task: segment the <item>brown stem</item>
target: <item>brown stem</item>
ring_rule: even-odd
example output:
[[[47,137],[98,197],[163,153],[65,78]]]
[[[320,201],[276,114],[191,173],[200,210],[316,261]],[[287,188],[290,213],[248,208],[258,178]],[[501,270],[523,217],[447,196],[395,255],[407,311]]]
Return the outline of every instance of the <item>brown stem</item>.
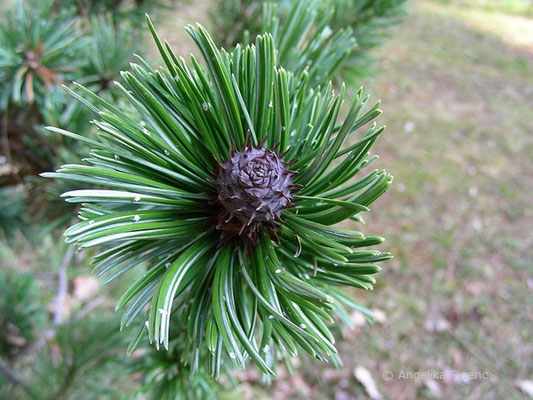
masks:
[[[58,271],[58,291],[57,295],[55,308],[53,321],[54,325],[59,325],[62,321],[62,317],[63,305],[67,292],[68,281],[67,272],[67,268],[74,254],[74,247],[70,244],[64,255],[62,263]]]

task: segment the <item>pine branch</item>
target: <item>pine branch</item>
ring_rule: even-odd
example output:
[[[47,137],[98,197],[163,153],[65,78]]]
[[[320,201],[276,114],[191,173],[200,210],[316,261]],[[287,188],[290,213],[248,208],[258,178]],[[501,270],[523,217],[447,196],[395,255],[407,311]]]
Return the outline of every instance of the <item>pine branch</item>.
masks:
[[[375,60],[371,50],[383,43],[405,12],[405,0],[276,0],[272,1],[254,0],[218,0],[218,6],[211,14],[212,21],[220,35],[219,39],[227,47],[234,46],[238,43],[246,43],[257,35],[266,32],[273,33],[280,55],[279,64],[296,74],[308,66],[310,75],[310,81],[317,85],[324,85],[330,80],[350,82],[356,82],[362,78],[376,73]],[[290,51],[288,55],[281,45],[285,43]],[[263,5],[263,12],[256,10]]]
[[[0,372],[2,372],[8,379],[11,382],[15,385],[19,386],[31,397],[29,398],[34,398],[35,396],[33,392],[29,386],[16,374],[9,368],[7,364],[0,360]]]
[[[75,243],[79,249],[103,248],[93,259],[95,272],[109,282],[146,263],[150,267],[126,291],[115,308],[125,309],[121,328],[141,319],[140,331],[129,350],[133,352],[146,335],[156,348],[171,349],[173,329],[184,330],[188,337],[179,358],[191,364],[192,373],[200,370],[200,361],[211,376],[218,376],[225,361],[240,369],[250,360],[264,373],[273,376],[279,359],[288,364],[301,350],[322,361],[338,358],[331,326],[334,314],[344,318],[346,306],[365,310],[336,287],[349,286],[371,290],[381,263],[392,256],[369,247],[383,243],[383,238],[335,226],[343,221],[356,220],[389,188],[393,178],[384,171],[361,172],[377,158],[369,153],[384,129],[374,122],[381,113],[378,102],[372,106],[360,88],[344,116],[340,110],[347,97],[344,85],[337,93],[330,85],[314,87],[306,70],[293,74],[278,64],[278,55],[291,52],[290,41],[286,37],[277,50],[274,36],[268,33],[256,37],[255,44],[237,47],[231,52],[219,49],[201,25],[186,27],[204,58],[204,67],[193,57],[189,63],[177,56],[166,42],[161,41],[149,18],[147,23],[166,66],[156,70],[140,57],[123,76],[116,89],[123,99],[111,103],[81,85],[69,93],[100,116],[93,124],[100,130],[96,140],[54,127],[49,130],[88,144],[93,148],[85,164],[70,164],[42,176],[78,182],[86,187],[62,194],[68,202],[81,203],[79,222],[65,231],[66,243]],[[137,113],[116,107],[128,100]],[[294,34],[299,38],[304,30],[300,26]]]

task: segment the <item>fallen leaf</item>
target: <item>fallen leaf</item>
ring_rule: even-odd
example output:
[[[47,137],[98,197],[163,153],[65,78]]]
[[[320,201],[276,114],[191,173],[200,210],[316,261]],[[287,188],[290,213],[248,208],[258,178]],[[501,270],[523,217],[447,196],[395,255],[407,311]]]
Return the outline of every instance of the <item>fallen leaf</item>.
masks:
[[[431,396],[431,397],[438,398],[442,398],[442,391],[440,386],[439,383],[434,380],[430,379],[424,382],[425,385],[429,392]]]
[[[525,394],[532,398],[533,398],[533,381],[531,380],[519,380],[515,382],[516,387],[519,389]]]
[[[375,318],[376,322],[377,322],[380,324],[384,324],[387,320],[386,314],[381,310],[379,309],[373,309],[372,312]]]
[[[371,375],[371,374],[367,368],[359,366],[354,369],[354,374],[355,378],[359,381],[367,393],[370,398],[374,400],[378,400],[382,399],[382,396],[378,390],[374,380]]]

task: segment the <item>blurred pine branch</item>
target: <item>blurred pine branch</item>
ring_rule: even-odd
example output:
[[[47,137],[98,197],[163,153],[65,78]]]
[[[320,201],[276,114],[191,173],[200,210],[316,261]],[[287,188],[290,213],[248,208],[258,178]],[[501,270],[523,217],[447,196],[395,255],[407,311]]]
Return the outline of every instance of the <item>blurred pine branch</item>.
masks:
[[[227,47],[246,42],[263,32],[272,32],[280,53],[280,65],[297,74],[307,65],[310,70],[310,81],[322,85],[333,78],[352,84],[357,84],[363,78],[376,74],[376,61],[373,50],[384,42],[405,13],[407,0],[283,0],[273,1],[251,0],[219,0],[217,8],[210,13],[217,40]]]

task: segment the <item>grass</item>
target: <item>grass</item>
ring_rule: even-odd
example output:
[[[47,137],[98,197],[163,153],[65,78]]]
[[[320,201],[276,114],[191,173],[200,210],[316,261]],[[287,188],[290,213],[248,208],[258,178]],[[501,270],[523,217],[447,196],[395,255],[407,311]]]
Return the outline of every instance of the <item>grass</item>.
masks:
[[[533,16],[533,5],[530,0],[432,0],[445,5],[453,6],[476,11],[486,11],[500,14]]]
[[[371,371],[384,397],[397,399],[426,398],[439,391],[423,380],[393,378],[390,382],[381,378],[387,369],[397,376],[403,371],[438,371],[487,372],[488,379],[459,382],[453,379],[436,379],[435,383],[445,398],[520,398],[521,394],[515,387],[516,380],[531,378],[533,349],[531,345],[531,261],[529,253],[533,240],[530,230],[533,220],[530,196],[532,192],[533,122],[528,116],[533,106],[533,58],[530,50],[510,39],[516,15],[482,7],[469,7],[468,12],[457,2],[418,1],[412,4],[410,15],[383,52],[383,75],[369,84],[376,97],[382,99],[388,131],[376,151],[381,157],[381,165],[393,173],[396,179],[390,194],[375,206],[367,228],[386,234],[388,247],[397,258],[385,266],[379,287],[372,293],[362,296],[362,301],[382,310],[388,318],[383,324],[364,328],[355,339],[342,345],[346,369],[362,364]],[[351,377],[346,390],[321,380],[322,371],[308,371],[318,384],[313,398],[335,398],[335,390],[359,399],[362,394]],[[486,30],[479,22],[480,12],[491,20],[507,21],[495,31]],[[533,37],[533,22],[529,20],[529,37]]]

